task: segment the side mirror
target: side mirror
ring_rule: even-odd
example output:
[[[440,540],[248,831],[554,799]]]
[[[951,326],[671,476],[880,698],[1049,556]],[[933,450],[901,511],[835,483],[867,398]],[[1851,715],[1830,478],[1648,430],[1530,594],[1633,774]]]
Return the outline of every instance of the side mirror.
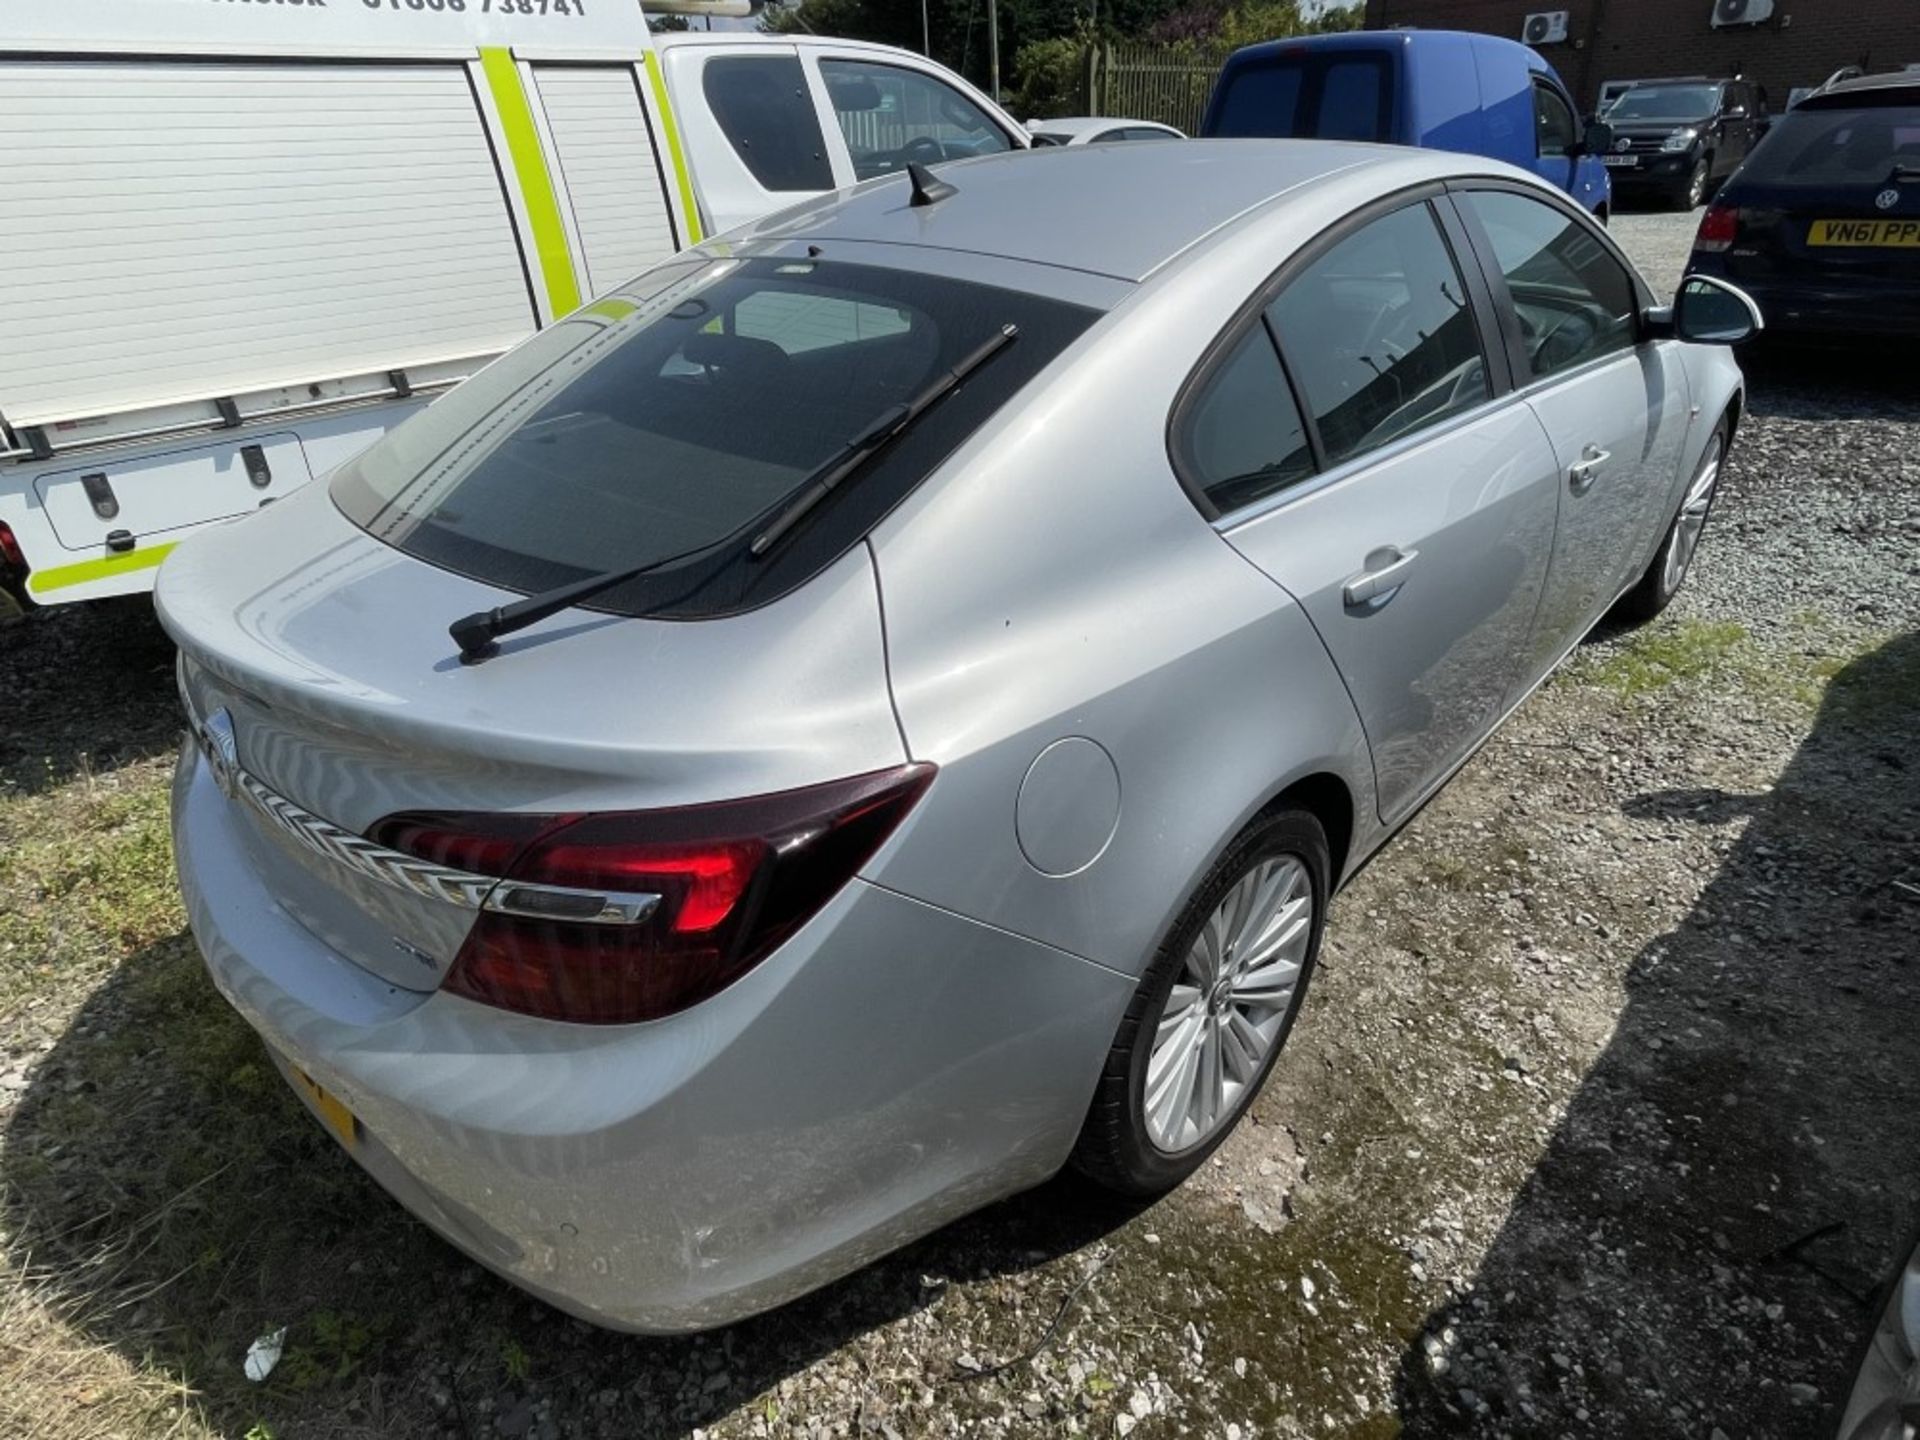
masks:
[[[1745,105],[1735,105],[1724,112],[1723,118],[1730,121],[1738,121],[1748,119],[1749,111]]]
[[[1711,276],[1693,275],[1683,280],[1673,308],[1673,330],[1679,340],[1698,344],[1735,345],[1752,339],[1764,329],[1764,317],[1753,298],[1734,285]]]
[[[1594,120],[1586,126],[1578,151],[1582,154],[1595,155],[1603,155],[1612,150],[1615,140],[1615,136],[1612,126],[1603,120]]]

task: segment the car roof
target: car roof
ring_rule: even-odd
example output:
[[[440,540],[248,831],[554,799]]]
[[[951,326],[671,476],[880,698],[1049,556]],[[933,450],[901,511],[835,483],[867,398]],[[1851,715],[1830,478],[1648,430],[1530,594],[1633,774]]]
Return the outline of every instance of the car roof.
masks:
[[[898,47],[874,42],[794,33],[766,34],[749,31],[695,31],[657,32],[651,37],[658,48],[704,47],[793,49],[798,48],[830,48],[836,51],[869,53],[879,57],[898,57],[904,53],[913,54],[916,59],[923,59],[917,52],[905,52]]]
[[[1403,147],[1308,140],[1194,140],[1183,144],[1051,147],[938,165],[937,174],[955,193],[928,206],[910,206],[905,176],[889,176],[766,219],[744,231],[746,238],[863,241],[967,252],[1141,281],[1222,226],[1290,191],[1363,167],[1375,172],[1380,193],[1454,174],[1522,172],[1476,157]]]

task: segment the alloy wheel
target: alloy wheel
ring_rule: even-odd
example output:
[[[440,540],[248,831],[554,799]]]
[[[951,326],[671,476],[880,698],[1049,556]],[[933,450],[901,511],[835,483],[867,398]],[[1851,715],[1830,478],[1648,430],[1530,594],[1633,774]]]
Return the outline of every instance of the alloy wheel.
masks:
[[[1688,210],[1697,208],[1704,202],[1708,181],[1708,169],[1705,161],[1700,161],[1694,168],[1690,177],[1686,198]]]
[[[1308,871],[1300,859],[1284,854],[1261,861],[1228,890],[1195,937],[1160,1015],[1147,1067],[1144,1110],[1151,1144],[1165,1155],[1200,1145],[1237,1117],[1243,1099],[1260,1078],[1283,1031],[1314,934],[1314,890]]]
[[[1893,1283],[1847,1401],[1836,1434],[1836,1440],[1906,1440],[1920,1429],[1920,1312],[1920,1254],[1910,1255]]]
[[[1709,442],[1708,449],[1688,487],[1681,509],[1675,519],[1666,552],[1661,582],[1665,593],[1672,594],[1683,582],[1695,553],[1714,498],[1724,452],[1724,439],[1717,433]]]

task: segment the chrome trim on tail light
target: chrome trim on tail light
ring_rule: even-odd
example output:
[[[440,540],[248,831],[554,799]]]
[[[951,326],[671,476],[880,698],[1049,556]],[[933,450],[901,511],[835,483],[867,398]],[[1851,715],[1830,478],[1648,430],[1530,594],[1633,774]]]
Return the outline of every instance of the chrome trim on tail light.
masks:
[[[481,908],[491,890],[499,883],[497,878],[436,865],[378,844],[324,820],[274,792],[237,766],[233,772],[235,797],[244,801],[280,832],[304,848],[376,882],[428,898],[475,910]]]
[[[547,885],[502,881],[485,900],[484,910],[541,920],[608,925],[634,925],[646,921],[659,907],[662,897],[655,893],[603,892]]]

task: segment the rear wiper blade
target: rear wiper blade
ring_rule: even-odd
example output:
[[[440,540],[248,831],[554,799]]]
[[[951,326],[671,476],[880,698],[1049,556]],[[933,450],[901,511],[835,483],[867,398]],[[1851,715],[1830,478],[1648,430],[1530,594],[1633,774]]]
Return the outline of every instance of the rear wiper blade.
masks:
[[[756,560],[764,558],[772,548],[821,502],[884,447],[911,427],[919,418],[1018,337],[1018,327],[1010,322],[910,399],[889,409],[847,442],[838,453],[825,462],[749,545],[749,554]]]

